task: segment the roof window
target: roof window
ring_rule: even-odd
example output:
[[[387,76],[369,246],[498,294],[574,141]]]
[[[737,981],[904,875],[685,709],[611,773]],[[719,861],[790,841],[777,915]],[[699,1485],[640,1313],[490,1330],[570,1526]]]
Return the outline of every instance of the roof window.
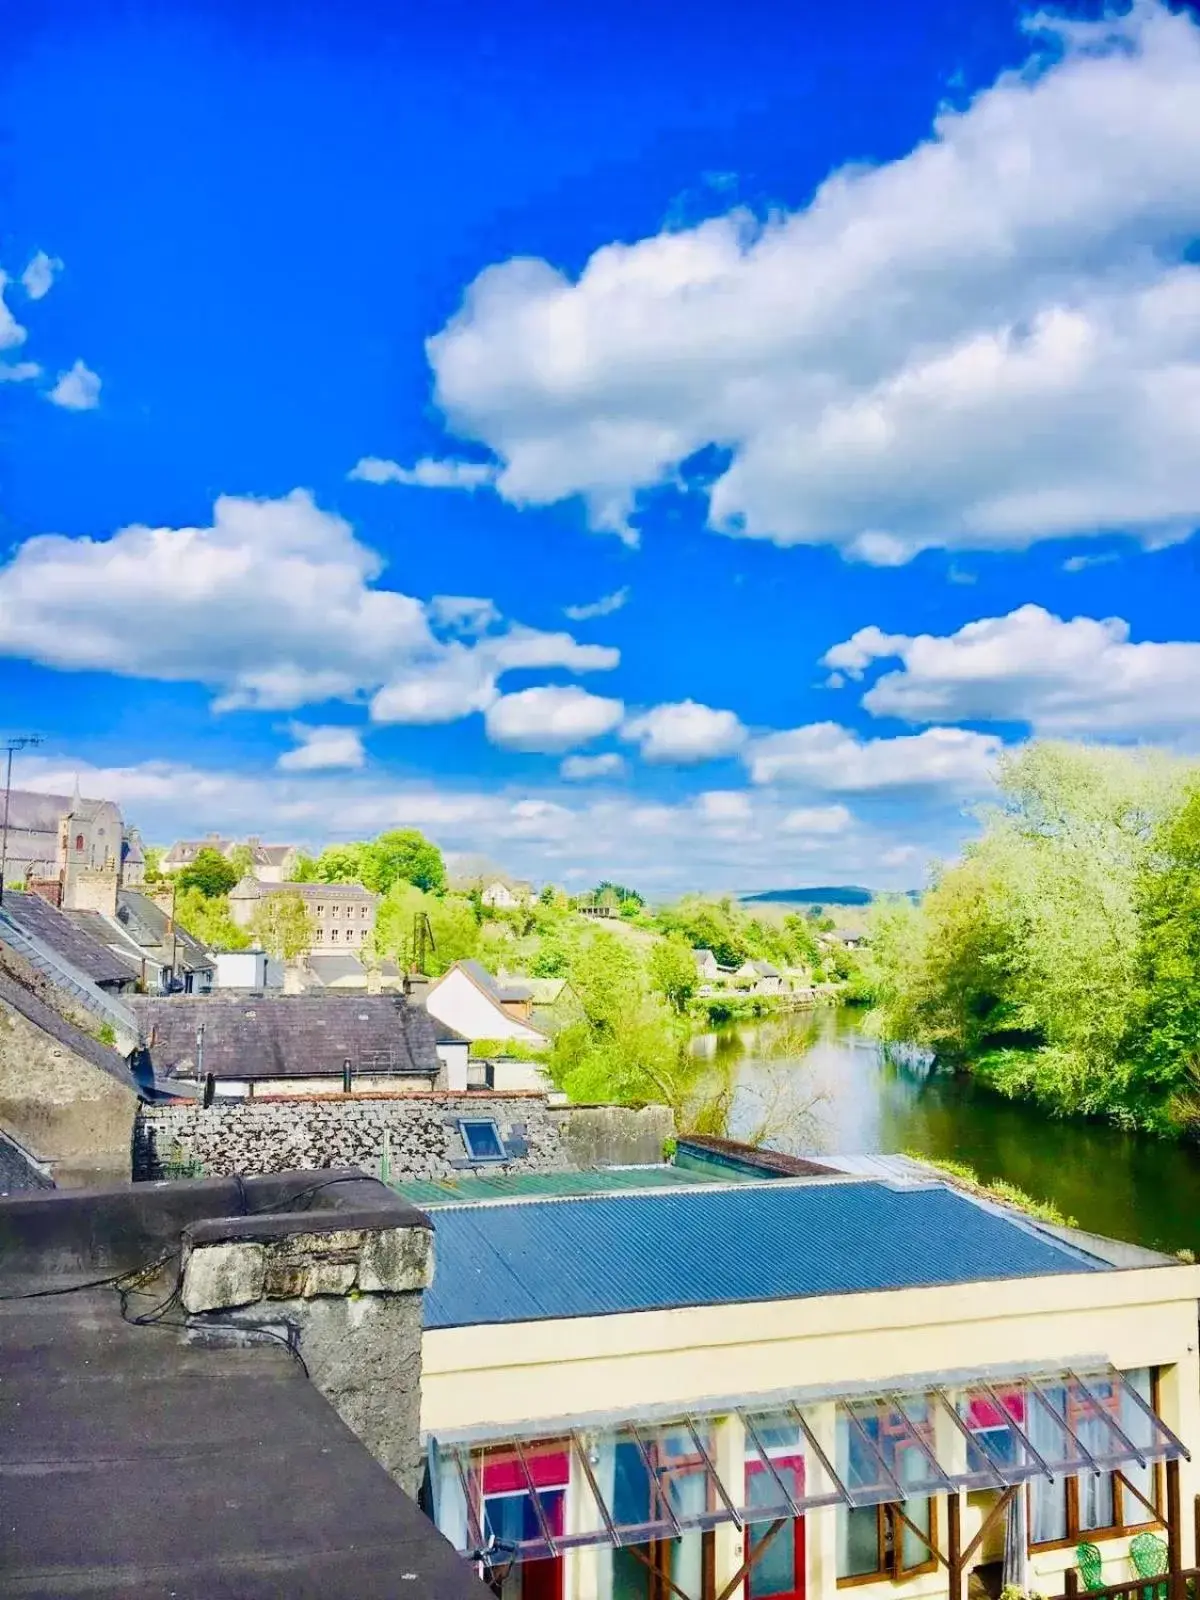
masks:
[[[495,1119],[490,1118],[460,1119],[458,1125],[469,1158],[476,1162],[501,1162],[509,1159]]]

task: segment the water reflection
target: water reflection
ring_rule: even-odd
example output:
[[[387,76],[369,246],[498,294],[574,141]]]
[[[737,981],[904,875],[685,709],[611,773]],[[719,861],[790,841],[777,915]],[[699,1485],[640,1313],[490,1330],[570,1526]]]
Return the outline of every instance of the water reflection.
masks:
[[[999,1097],[964,1079],[935,1070],[923,1051],[884,1050],[861,1032],[854,1013],[822,1010],[755,1025],[733,1024],[697,1037],[692,1046],[718,1076],[734,1078],[730,1131],[735,1138],[751,1133],[783,1070],[793,1076],[793,1101],[804,1113],[768,1142],[797,1154],[907,1152],[967,1161],[984,1179],[1005,1178],[1035,1195],[1051,1198],[1081,1226],[1161,1249],[1200,1248],[1200,1157],[1190,1148],[1121,1132],[1106,1125],[1052,1119],[1025,1105]]]

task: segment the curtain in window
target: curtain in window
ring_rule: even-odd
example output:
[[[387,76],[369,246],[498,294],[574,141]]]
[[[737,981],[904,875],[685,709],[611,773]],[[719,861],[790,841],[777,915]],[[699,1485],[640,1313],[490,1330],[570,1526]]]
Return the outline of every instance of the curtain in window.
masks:
[[[1030,1481],[1031,1503],[1030,1536],[1033,1543],[1045,1543],[1066,1539],[1067,1530],[1065,1478],[1059,1472],[1052,1483],[1040,1475]],[[1027,1408],[1025,1425],[1032,1445],[1045,1457],[1053,1459],[1062,1451],[1062,1430],[1043,1407],[1034,1400]],[[1060,1413],[1065,1405],[1065,1392],[1061,1386],[1045,1386],[1043,1391],[1050,1406]]]
[[[1151,1426],[1145,1415],[1131,1398],[1123,1393],[1119,1425],[1134,1444],[1148,1444]],[[1155,1465],[1148,1461],[1144,1467],[1133,1461],[1121,1468],[1124,1477],[1152,1506],[1155,1502]],[[1130,1370],[1122,1375],[1126,1382],[1145,1402],[1147,1406],[1152,1406],[1152,1384],[1150,1368]],[[1128,1526],[1151,1521],[1152,1514],[1143,1503],[1127,1490],[1123,1495],[1124,1522]]]

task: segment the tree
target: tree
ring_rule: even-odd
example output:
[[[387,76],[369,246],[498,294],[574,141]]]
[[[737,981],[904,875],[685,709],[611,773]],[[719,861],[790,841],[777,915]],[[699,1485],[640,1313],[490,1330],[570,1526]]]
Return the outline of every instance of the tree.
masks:
[[[250,925],[250,932],[254,941],[269,954],[281,960],[290,961],[308,953],[312,947],[316,930],[315,923],[308,910],[303,895],[286,891],[264,894],[254,910]]]
[[[193,861],[181,869],[175,876],[176,885],[180,890],[197,889],[208,898],[225,895],[239,882],[239,875],[235,867],[218,851],[211,847],[205,847],[198,851]]]
[[[398,882],[389,889],[378,905],[372,943],[375,954],[395,958],[405,970],[411,968],[415,960],[414,938],[415,918],[420,915],[428,917],[433,936],[433,948],[427,948],[425,970],[431,976],[438,976],[449,969],[456,961],[476,955],[479,947],[479,927],[470,899],[460,895],[434,896],[406,882]]]
[[[651,987],[679,1013],[685,1013],[697,986],[697,970],[693,951],[682,936],[673,934],[656,943],[651,950],[648,960],[648,970]]]
[[[197,887],[177,889],[174,899],[174,915],[178,925],[194,936],[209,950],[235,950],[247,948],[251,941],[245,930],[233,921],[227,895],[206,896]]]
[[[442,852],[418,830],[407,829],[384,832],[363,849],[361,882],[376,892],[385,893],[396,882],[405,881],[427,891],[441,891],[445,888],[446,874]]]
[[[301,852],[296,855],[289,881],[299,883],[309,883],[323,881],[320,877],[317,859],[307,853]]]
[[[571,985],[581,1004],[589,1026],[593,1029],[615,1031],[623,1013],[644,996],[645,988],[642,967],[636,951],[622,938],[613,932],[600,931],[577,949],[570,966]]]
[[[314,864],[315,881],[330,883],[364,881],[364,854],[370,847],[364,843],[350,842],[326,847]]]
[[[143,851],[145,867],[145,881],[149,884],[156,884],[162,882],[164,877],[161,865],[165,851],[163,847],[157,846],[146,846]]]
[[[226,859],[237,875],[237,882],[247,876],[253,876],[254,860],[254,855],[250,846],[245,843],[240,843],[233,846]]]
[[[1178,812],[1162,823],[1152,839],[1149,856],[1141,874],[1137,894],[1140,917],[1139,977],[1143,998],[1136,1031],[1138,1053],[1153,1085],[1176,1096],[1175,1111],[1180,1120],[1193,1127],[1200,1118],[1195,1081],[1200,1060],[1200,784],[1191,789]]]

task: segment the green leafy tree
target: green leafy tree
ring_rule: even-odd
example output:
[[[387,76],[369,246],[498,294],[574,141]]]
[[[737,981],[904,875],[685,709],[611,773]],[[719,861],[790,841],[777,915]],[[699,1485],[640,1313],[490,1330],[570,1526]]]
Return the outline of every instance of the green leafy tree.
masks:
[[[300,883],[310,883],[323,881],[320,876],[317,859],[306,853],[300,851],[295,858],[291,872],[289,881]]]
[[[414,930],[418,915],[428,917],[433,936],[433,946],[426,949],[426,973],[438,977],[457,961],[478,955],[480,943],[480,929],[469,897],[454,894],[439,896],[428,893],[407,882],[396,882],[384,895],[377,909],[372,941],[373,950],[379,957],[392,957],[407,971],[413,966],[416,956]]]
[[[165,853],[164,848],[159,846],[146,846],[143,851],[145,866],[145,881],[149,884],[157,884],[162,882],[164,878],[161,864]]]
[[[657,942],[651,950],[648,959],[648,973],[651,987],[679,1013],[685,1013],[697,986],[697,970],[693,950],[682,936],[674,934]]]
[[[244,877],[253,875],[254,861],[253,851],[249,845],[244,843],[239,843],[231,849],[226,859],[237,875],[236,881],[241,881]]]
[[[255,907],[249,930],[255,943],[277,959],[291,961],[309,953],[314,942],[316,927],[302,895],[285,891],[265,894]]]
[[[315,864],[316,881],[331,883],[365,881],[363,877],[365,853],[369,850],[368,844],[351,842],[328,846],[322,851]]]
[[[729,900],[715,901],[698,896],[687,896],[659,916],[665,931],[680,933],[694,949],[710,948],[721,965],[735,967],[741,964],[750,953],[739,919]]]
[[[407,882],[425,891],[442,891],[446,886],[446,872],[443,856],[439,848],[417,830],[407,829],[384,832],[363,848],[361,881],[374,892],[385,893],[397,882]]]
[[[218,851],[211,847],[205,847],[198,851],[194,860],[175,874],[176,885],[181,890],[198,889],[200,893],[209,898],[225,895],[239,882],[239,875],[235,867]]]
[[[233,921],[227,895],[206,896],[198,887],[176,889],[173,912],[178,925],[196,938],[210,950],[237,950],[246,948],[251,942],[246,930]]]
[[[1200,782],[1190,790],[1179,809],[1156,829],[1136,890],[1140,922],[1138,961],[1142,1006],[1133,1031],[1138,1053],[1151,1084],[1172,1096],[1175,1118],[1192,1129],[1200,1124],[1200,924]]]

